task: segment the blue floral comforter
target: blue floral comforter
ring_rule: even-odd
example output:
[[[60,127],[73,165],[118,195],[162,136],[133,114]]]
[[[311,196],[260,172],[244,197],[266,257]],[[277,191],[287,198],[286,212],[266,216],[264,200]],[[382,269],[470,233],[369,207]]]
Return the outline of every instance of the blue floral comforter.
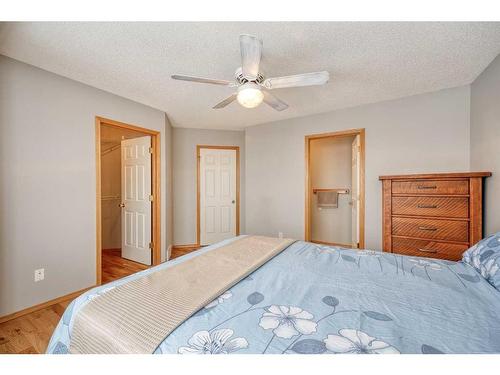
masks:
[[[359,251],[313,244],[299,241],[295,243],[183,323],[158,346],[155,353],[204,354],[249,353],[317,354],[358,353],[500,353],[500,293],[469,265],[463,263],[403,256],[366,250]],[[70,304],[54,332],[47,353],[66,353],[70,342],[73,317],[86,302],[117,286],[151,272],[169,267],[205,252],[215,250],[228,240],[150,269],[88,291]]]

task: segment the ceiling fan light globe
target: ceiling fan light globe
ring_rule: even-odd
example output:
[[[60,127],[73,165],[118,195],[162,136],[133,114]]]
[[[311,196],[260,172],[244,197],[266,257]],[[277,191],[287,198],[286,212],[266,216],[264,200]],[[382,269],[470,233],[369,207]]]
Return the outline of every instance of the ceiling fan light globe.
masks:
[[[242,86],[238,89],[237,100],[243,107],[248,108],[255,108],[263,102],[264,96],[262,92],[259,87],[255,84],[247,84]]]

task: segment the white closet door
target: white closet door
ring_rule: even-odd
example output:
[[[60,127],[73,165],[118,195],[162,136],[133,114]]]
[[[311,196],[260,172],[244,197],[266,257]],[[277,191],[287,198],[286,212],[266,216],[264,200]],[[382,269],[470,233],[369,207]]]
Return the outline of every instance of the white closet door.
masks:
[[[237,161],[236,150],[203,148],[200,151],[200,245],[207,245],[212,244],[222,240],[236,236],[236,201],[237,195],[236,191],[237,185],[236,181],[237,175],[236,163]]]
[[[357,134],[352,143],[352,189],[351,193],[352,205],[352,248],[359,248],[359,225],[360,209],[359,205],[360,193],[360,171],[361,173],[360,164],[360,136]]]
[[[151,266],[151,252],[150,245],[152,234],[152,222],[151,218],[152,208],[152,202],[150,201],[151,189],[151,156],[150,152],[151,142],[151,136],[149,136],[125,140],[121,141],[121,169],[122,217],[122,257]]]

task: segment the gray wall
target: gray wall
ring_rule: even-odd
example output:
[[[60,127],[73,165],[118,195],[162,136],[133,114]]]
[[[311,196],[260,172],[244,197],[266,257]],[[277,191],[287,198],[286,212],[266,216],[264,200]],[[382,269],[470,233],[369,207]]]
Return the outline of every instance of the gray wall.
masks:
[[[119,249],[121,246],[121,209],[119,206],[121,194],[121,148],[119,147],[111,151],[101,155],[101,196],[106,197],[115,196],[119,198],[110,200],[104,199],[101,202],[101,227],[102,249]],[[106,149],[103,145],[101,141],[101,150]],[[108,144],[107,148],[114,147]]]
[[[500,56],[498,56],[480,76],[471,85],[471,163],[471,170],[492,172],[492,176],[486,179],[485,188],[485,235],[500,231]]]
[[[304,135],[358,128],[366,128],[366,248],[381,249],[381,185],[378,175],[407,173],[465,171],[469,169],[470,86],[464,86],[447,90],[305,117],[254,126],[246,129],[246,233],[276,235],[280,230],[287,237],[304,238],[304,203],[305,189],[304,164]]]
[[[196,244],[196,190],[197,170],[196,145],[209,145],[240,146],[240,231],[243,235],[245,228],[245,136],[243,131],[206,130],[198,129],[173,128],[173,189],[174,199],[173,208],[174,222],[173,226],[174,234],[174,245]]]
[[[96,187],[95,164],[95,116],[97,115],[161,131],[162,164],[166,165],[165,113],[5,57],[0,57],[0,282],[0,316],[94,285],[96,278],[96,214],[95,201]],[[163,253],[168,243],[166,210],[162,211]],[[36,284],[33,280],[33,271],[38,268],[45,268],[45,280]],[[162,171],[162,202],[166,202],[167,169]]]

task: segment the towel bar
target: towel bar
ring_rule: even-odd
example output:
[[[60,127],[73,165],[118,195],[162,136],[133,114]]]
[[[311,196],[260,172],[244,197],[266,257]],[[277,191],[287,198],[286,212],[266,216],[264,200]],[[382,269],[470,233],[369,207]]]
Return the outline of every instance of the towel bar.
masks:
[[[313,194],[315,194],[319,191],[323,191],[326,192],[330,191],[332,192],[336,192],[339,194],[349,194],[350,190],[345,188],[341,189],[330,189],[314,188],[313,190]]]

